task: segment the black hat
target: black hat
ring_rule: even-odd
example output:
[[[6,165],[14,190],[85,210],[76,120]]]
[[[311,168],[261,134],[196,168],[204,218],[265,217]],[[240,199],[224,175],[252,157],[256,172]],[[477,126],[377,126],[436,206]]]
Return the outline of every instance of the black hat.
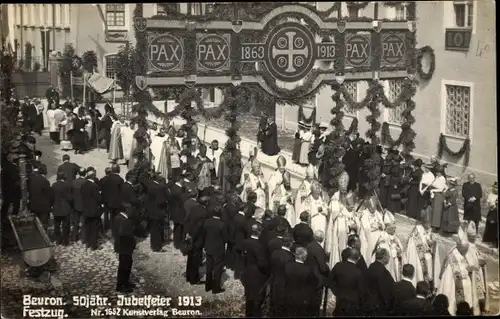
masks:
[[[35,156],[42,157],[43,153],[41,151],[37,150],[34,152]]]
[[[414,160],[413,165],[417,167],[421,167],[423,164],[423,163],[422,159],[418,158],[419,159]]]

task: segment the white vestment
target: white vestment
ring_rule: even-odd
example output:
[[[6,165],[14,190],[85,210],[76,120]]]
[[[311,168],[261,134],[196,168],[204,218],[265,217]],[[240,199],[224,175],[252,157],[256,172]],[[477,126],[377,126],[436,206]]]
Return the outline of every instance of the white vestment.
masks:
[[[310,225],[313,232],[320,230],[325,234],[326,233],[328,209],[327,205],[321,196],[317,196],[319,197],[315,199],[311,193],[304,201],[300,212],[308,211],[310,215]],[[320,245],[324,246],[324,242]]]
[[[256,207],[266,210],[266,194],[264,190],[265,186],[263,175],[257,176],[251,172],[243,185],[243,190],[240,196],[243,202],[247,202],[247,196],[250,191],[256,192],[257,196],[257,202],[255,203]]]
[[[478,300],[485,299],[486,295],[484,276],[483,272],[479,264],[480,256],[476,245],[470,242],[469,248],[465,257],[469,265],[477,268],[477,270],[472,273],[471,278],[473,298],[474,301]],[[479,303],[474,305],[473,314],[477,316],[481,315],[479,307]]]
[[[163,136],[163,137],[156,135],[152,137],[152,141],[150,146],[151,152],[153,156],[153,164],[155,168],[155,170],[157,170],[159,165],[161,153],[163,146],[163,142],[167,140],[168,136]]]
[[[376,211],[372,214],[368,210],[364,210],[361,219],[361,224],[366,235],[367,242],[362,249],[362,254],[365,258],[367,265],[369,265],[375,260],[372,260],[372,255],[378,240],[382,232],[378,224],[383,224],[383,216],[380,212]]]
[[[479,308],[477,298],[474,298],[473,285],[467,269],[468,263],[465,257],[455,248],[448,254],[443,266],[441,273],[441,278],[437,293],[439,294],[443,294],[448,297],[449,304],[448,311],[453,317],[456,313],[456,308],[457,304],[463,301],[467,302],[470,307]]]
[[[121,128],[122,136],[122,145],[124,158],[127,162],[130,159],[130,155],[133,139],[134,132],[129,126],[125,126]]]
[[[217,150],[213,150],[212,148],[208,148],[206,156],[211,160],[214,165],[216,173],[217,177],[218,176],[218,172],[220,160],[220,157],[222,153],[222,149],[218,148]]]
[[[268,201],[269,209],[273,210],[274,211],[275,194],[275,190],[279,188],[283,182],[283,173],[281,173],[277,168],[271,175],[267,182],[268,190]]]
[[[58,127],[58,123],[56,123],[55,114],[55,110],[53,109],[49,109],[48,111],[47,109],[47,114],[48,126],[49,132],[58,132],[59,128]]]
[[[396,283],[402,279],[402,267],[405,262],[402,258],[403,247],[398,237],[393,235],[388,234],[386,231],[382,231],[378,241],[374,249],[375,250],[379,248],[385,248],[390,254],[390,258],[389,262],[386,266],[386,268],[390,273]],[[373,253],[372,260],[375,260]]]
[[[303,202],[307,196],[309,196],[311,192],[311,188],[312,184],[311,181],[304,179],[297,191],[297,192],[295,200],[295,210],[299,216],[301,212],[302,213],[301,209]],[[300,220],[297,220],[293,222],[296,224],[300,222]]]
[[[249,159],[245,165],[243,166],[241,175],[240,180],[240,184],[243,185],[245,184],[246,179],[246,175],[247,175],[251,174],[252,168],[252,163],[254,159]]]
[[[416,286],[416,283],[420,281],[428,281],[433,280],[435,288],[439,286],[439,276],[441,268],[441,261],[439,253],[439,249],[434,241],[434,235],[430,230],[426,230],[422,225],[417,224],[411,233],[408,241],[404,258],[405,262],[414,266],[415,270],[415,274],[412,280],[413,285]],[[429,242],[434,242],[430,247]]]

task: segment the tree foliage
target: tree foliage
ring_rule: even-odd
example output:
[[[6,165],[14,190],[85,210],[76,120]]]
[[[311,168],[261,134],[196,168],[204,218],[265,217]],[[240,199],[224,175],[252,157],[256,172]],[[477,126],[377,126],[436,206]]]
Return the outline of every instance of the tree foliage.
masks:
[[[117,55],[117,68],[116,79],[118,84],[122,89],[125,95],[128,96],[130,92],[135,79],[134,68],[136,56],[136,51],[133,45],[129,42],[121,47]]]
[[[98,61],[96,52],[91,50],[87,50],[89,51],[84,52],[81,58],[82,66],[83,69],[87,72],[92,73],[97,69],[98,65]]]
[[[71,93],[70,81],[71,73],[74,69],[73,64],[73,57],[77,54],[72,44],[66,44],[64,50],[62,54],[62,62],[59,69],[59,73],[61,78],[61,81],[63,86],[63,90],[62,95],[65,97],[70,97]]]

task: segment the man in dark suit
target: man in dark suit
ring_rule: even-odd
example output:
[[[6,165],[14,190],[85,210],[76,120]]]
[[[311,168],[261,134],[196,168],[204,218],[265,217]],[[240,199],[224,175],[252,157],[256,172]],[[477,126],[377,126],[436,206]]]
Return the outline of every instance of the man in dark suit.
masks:
[[[347,243],[348,247],[343,250],[341,254],[342,261],[348,260],[347,259],[347,258],[349,254],[349,250],[353,248],[358,249],[356,250],[361,251],[361,241],[358,234],[352,234],[348,236],[348,240]],[[356,263],[356,266],[361,270],[363,274],[366,274],[368,268],[365,260],[362,254]]]
[[[244,258],[244,269],[241,280],[245,290],[246,312],[246,317],[262,317],[262,306],[265,296],[266,282],[268,278],[268,261],[266,257],[266,251],[258,239],[261,227],[258,225],[253,225],[251,231],[251,235],[241,243],[241,248]]]
[[[287,231],[286,225],[280,224],[279,223],[276,229],[276,236],[275,236],[268,241],[266,246],[267,253],[269,257],[273,254],[274,251],[280,249],[284,244],[284,238],[287,234],[286,229]]]
[[[131,205],[130,211],[132,216],[129,217],[135,217],[139,203],[139,198],[135,187],[136,179],[132,171],[126,172],[125,181],[121,188],[121,202]]]
[[[77,163],[70,162],[70,156],[66,154],[64,154],[62,158],[63,162],[63,163],[58,167],[57,172],[63,172],[66,178],[66,182],[72,183],[75,179],[80,169],[79,165],[75,164]]]
[[[34,213],[40,220],[45,229],[47,229],[54,200],[54,195],[53,191],[49,182],[45,176],[47,172],[42,168],[38,169],[35,169],[32,175],[28,178],[29,207],[32,213]]]
[[[101,185],[103,190],[106,194],[106,205],[109,211],[108,221],[112,224],[114,218],[122,209],[122,190],[124,183],[123,178],[119,175],[120,171],[120,168],[118,164],[113,164],[111,167],[111,173],[108,178],[105,185]],[[112,225],[106,225],[106,229],[111,229]]]
[[[52,188],[54,195],[53,213],[54,217],[54,233],[56,238],[56,242],[59,246],[61,244],[65,246],[69,245],[70,220],[70,216],[72,213],[72,187],[70,183],[66,181],[66,175],[61,171],[57,173],[57,181],[53,183]]]
[[[287,234],[288,232],[289,234],[292,230],[292,228],[289,222],[285,217],[287,213],[286,205],[279,205],[277,210],[277,214],[274,218],[276,221],[277,225],[281,225],[285,226]]]
[[[233,217],[231,240],[231,244],[234,249],[234,273],[235,279],[239,279],[244,268],[244,260],[242,256],[242,250],[241,246],[244,240],[249,237],[247,225],[247,221],[245,217],[245,213],[243,212],[242,207],[240,207],[237,214]]]
[[[295,243],[297,246],[306,247],[313,239],[313,232],[309,224],[309,219],[310,217],[308,212],[301,212],[300,215],[300,222],[294,227],[292,232]]]
[[[430,291],[430,284],[424,281],[419,281],[416,286],[416,295],[402,304],[401,309],[401,316],[417,317],[428,316],[432,316],[434,313],[432,305],[428,298]]]
[[[328,287],[336,298],[336,305],[332,316],[363,316],[363,306],[366,302],[367,292],[364,282],[364,277],[361,271],[356,264],[362,254],[355,248],[353,248],[348,251],[346,260],[336,264],[331,271],[329,276],[327,285]]]
[[[232,236],[233,234],[233,223],[234,218],[238,213],[238,208],[237,203],[239,200],[239,195],[232,193],[226,196],[227,198],[226,202],[222,208],[222,214],[221,218],[224,222],[226,226],[228,236],[229,236],[226,250],[225,259],[225,266],[230,269],[234,270],[236,257],[235,246]]]
[[[309,243],[306,248],[307,250],[307,258],[306,263],[312,270],[314,274],[318,280],[318,285],[316,288],[315,295],[311,304],[311,308],[310,313],[317,317],[319,314],[322,300],[323,290],[328,276],[330,271],[329,267],[327,263],[327,257],[326,253],[321,245],[324,239],[324,234],[322,230],[317,230],[314,234],[314,240]]]
[[[132,291],[135,286],[134,284],[130,282],[130,277],[133,260],[132,256],[136,245],[136,241],[133,234],[134,230],[134,225],[129,214],[132,213],[132,208],[129,203],[125,203],[123,211],[117,214],[113,223],[113,229],[112,233],[115,234],[114,245],[115,252],[118,253],[118,259],[119,261],[117,275],[117,283],[116,290],[119,292],[127,293]]]
[[[106,167],[104,171],[105,175],[100,179],[98,184],[100,187],[101,191],[101,195],[103,203],[103,207],[102,209],[104,216],[104,227],[103,232],[104,232],[111,227],[110,210],[108,206],[108,183],[111,173],[112,175],[111,168],[112,167]]]
[[[370,296],[370,316],[382,316],[391,315],[393,311],[393,305],[394,299],[393,292],[394,280],[390,273],[386,268],[386,266],[390,259],[390,253],[384,248],[378,248],[375,253],[375,261],[369,267],[367,273],[367,283]]]
[[[71,230],[70,239],[74,242],[78,241],[79,237],[80,227],[80,223],[82,219],[83,213],[83,205],[84,207],[81,191],[83,184],[87,182],[85,178],[86,174],[86,169],[81,167],[78,173],[79,177],[72,182],[72,191],[73,207],[72,214],[70,218],[71,226]]]
[[[271,276],[270,280],[271,290],[271,296],[270,315],[273,317],[284,317],[286,313],[286,301],[285,296],[286,286],[286,282],[284,274],[285,264],[295,261],[295,254],[290,250],[293,244],[293,238],[289,235],[283,238],[283,245],[278,249],[273,251],[270,260]]]
[[[276,231],[277,225],[277,221],[273,216],[273,212],[270,210],[265,210],[264,215],[262,219],[262,231],[259,237],[259,240],[261,240],[262,244],[267,247],[267,245],[271,239],[275,238],[277,236]],[[291,231],[290,234],[291,236]]]
[[[160,183],[159,176],[154,176],[152,180],[148,181],[146,184],[147,189],[145,201],[145,205],[149,220],[150,238],[150,246],[153,252],[167,252],[161,247],[163,246],[164,232],[164,226],[166,214],[167,200],[168,194],[166,184]]]
[[[309,313],[314,298],[314,294],[318,285],[318,280],[311,269],[305,263],[307,259],[307,250],[303,247],[297,247],[295,254],[295,261],[290,262],[285,265],[284,273],[286,285],[284,298],[286,309],[285,317],[301,317],[312,316],[313,314]]]
[[[83,202],[84,230],[86,247],[96,251],[98,247],[98,237],[102,212],[102,200],[99,187],[95,181],[96,173],[94,167],[89,167],[87,170],[86,182],[81,187],[81,197]]]
[[[190,210],[186,212],[186,219],[184,223],[185,230],[188,237],[191,242],[191,248],[187,255],[186,272],[186,280],[193,285],[201,284],[199,269],[203,258],[203,228],[204,222],[207,217],[206,205],[208,204],[209,198],[207,197],[202,197],[197,205],[187,206]],[[193,188],[188,191],[195,195],[197,192],[196,188]]]
[[[173,242],[175,248],[180,248],[184,237],[183,222],[185,217],[184,204],[184,195],[183,197],[184,188],[180,181],[180,176],[175,176],[175,183],[171,184],[170,189],[168,206],[170,214],[170,218],[173,223]]]
[[[226,226],[221,219],[221,214],[222,206],[217,206],[213,209],[211,218],[206,219],[203,226],[204,242],[204,247],[206,255],[206,277],[205,290],[208,291],[212,290],[214,294],[220,293],[225,291],[222,287],[221,283],[224,264],[225,246],[228,241],[229,237]]]
[[[409,264],[405,264],[402,268],[402,280],[394,284],[394,310],[396,315],[400,314],[402,310],[401,306],[407,301],[415,297],[416,297],[416,291],[413,285],[412,280],[415,273],[415,269],[413,265]]]

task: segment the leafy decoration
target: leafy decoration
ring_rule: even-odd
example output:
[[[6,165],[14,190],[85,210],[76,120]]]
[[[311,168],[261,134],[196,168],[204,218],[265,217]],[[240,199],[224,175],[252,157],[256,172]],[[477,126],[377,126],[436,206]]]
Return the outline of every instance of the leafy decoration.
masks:
[[[310,124],[314,122],[316,118],[316,107],[314,107],[312,112],[310,116],[308,118],[304,113],[304,107],[301,105],[299,105],[298,110],[298,122],[302,122],[301,121],[307,124]]]
[[[92,73],[97,70],[98,62],[97,55],[95,51],[89,50],[84,52],[81,58],[82,64],[82,68],[87,72]],[[121,66],[117,69],[119,69],[123,66]]]
[[[417,68],[416,70],[418,74],[420,79],[425,80],[430,80],[432,77],[435,70],[436,64],[436,59],[434,51],[430,46],[425,46],[417,50]],[[430,58],[429,64],[429,70],[426,72],[423,71],[422,62],[422,60],[425,54],[428,54]]]
[[[470,151],[471,145],[470,140],[468,137],[464,140],[463,144],[459,150],[455,151],[451,150],[447,144],[446,139],[446,137],[441,133],[439,138],[438,145],[438,157],[442,157],[443,153],[445,152],[450,156],[455,159],[458,159],[464,157],[463,165],[466,167],[468,166],[470,157]]]

